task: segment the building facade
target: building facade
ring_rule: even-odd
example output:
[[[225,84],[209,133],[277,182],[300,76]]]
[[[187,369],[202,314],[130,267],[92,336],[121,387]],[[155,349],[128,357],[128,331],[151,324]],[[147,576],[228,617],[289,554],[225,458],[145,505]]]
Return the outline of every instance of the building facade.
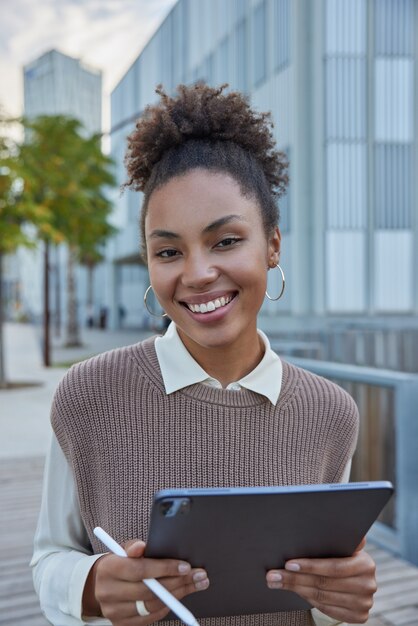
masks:
[[[156,101],[155,87],[159,82],[171,93],[177,84],[203,79],[213,86],[225,83],[248,94],[253,105],[261,111],[272,111],[277,146],[289,155],[291,184],[287,196],[279,201],[283,240],[281,262],[287,280],[285,297],[278,302],[265,302],[260,320],[265,329],[275,329],[280,318],[320,320],[332,316],[415,316],[418,312],[418,170],[417,147],[418,4],[415,0],[214,0],[179,0],[111,94],[111,152],[117,163],[118,181],[125,181],[123,162],[127,136],[145,105]],[[138,219],[142,194],[127,192],[117,203],[117,218],[122,230],[112,251],[114,268],[114,303],[123,303],[133,324],[142,317],[142,294],[148,284],[146,271],[138,262]],[[278,293],[275,272],[269,272],[269,291]]]
[[[84,65],[80,60],[70,57],[56,50],[51,50],[24,66],[24,113],[29,117],[34,117],[40,115],[56,115],[60,114],[72,116],[79,119],[88,133],[100,132],[102,127],[102,76],[100,71]]]
[[[86,66],[79,61],[56,50],[51,50],[24,66],[24,114],[31,119],[39,115],[67,115],[78,119],[87,134],[100,133],[102,126],[102,76],[100,71]],[[18,263],[21,285],[22,309],[36,319],[40,317],[43,309],[42,298],[42,251],[21,249],[18,253]],[[55,246],[51,253],[50,275],[51,287],[50,308],[57,327],[66,321],[66,281],[67,249],[65,245]],[[79,266],[76,271],[77,275],[77,299],[80,321],[84,321],[88,314],[87,309],[87,271]],[[104,304],[105,294],[96,293],[96,308],[99,309],[101,300]],[[103,287],[103,277],[97,277],[96,283]]]

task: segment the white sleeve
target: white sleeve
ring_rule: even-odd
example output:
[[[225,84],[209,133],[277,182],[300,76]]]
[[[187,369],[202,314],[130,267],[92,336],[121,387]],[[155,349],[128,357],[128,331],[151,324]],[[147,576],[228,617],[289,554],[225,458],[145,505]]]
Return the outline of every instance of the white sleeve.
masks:
[[[310,610],[315,624],[315,626],[347,626],[345,622],[342,622],[328,616],[319,611],[319,610],[315,608]]]
[[[322,613],[317,609],[315,608],[311,610],[312,616],[316,626],[344,626],[345,623],[334,619]],[[352,459],[350,459],[347,464],[344,471],[341,481],[341,483],[345,483],[349,482],[350,475],[352,462]]]
[[[73,475],[54,434],[45,467],[41,508],[34,540],[34,551],[30,565],[33,569],[34,586],[39,598],[42,611],[51,624],[55,626],[78,626],[86,624],[109,626],[110,622],[103,618],[83,618],[81,614],[83,591],[88,574],[93,564],[101,555],[92,555],[90,542],[81,517]]]
[[[350,459],[347,464],[344,471],[341,481],[341,483],[348,483],[350,479],[350,475],[352,462],[352,459]]]

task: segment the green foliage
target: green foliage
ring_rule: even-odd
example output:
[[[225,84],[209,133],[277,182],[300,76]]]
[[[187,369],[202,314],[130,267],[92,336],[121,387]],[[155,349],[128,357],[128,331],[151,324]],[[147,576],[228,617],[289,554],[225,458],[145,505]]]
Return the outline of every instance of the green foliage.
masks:
[[[57,244],[64,241],[77,250],[93,250],[105,240],[113,231],[108,222],[112,206],[105,194],[105,188],[115,184],[111,159],[102,153],[99,134],[84,138],[80,123],[74,119],[63,116],[41,116],[32,121],[24,120],[28,139],[20,149],[21,176],[24,181],[22,201],[44,207],[49,213],[48,222],[39,225],[39,236]]]
[[[20,146],[0,136],[0,251],[11,252],[22,243],[29,246],[32,242],[22,224],[33,224],[38,238],[53,243],[65,242],[76,251],[80,258],[97,257],[99,248],[115,230],[108,222],[112,206],[106,195],[106,188],[115,185],[111,159],[102,153],[100,135],[85,136],[79,120],[60,115],[56,116],[41,116],[32,120],[20,120],[25,130],[25,140]]]
[[[22,206],[16,204],[16,188],[18,184],[13,166],[14,162],[14,145],[12,141],[4,136],[0,136],[0,254],[5,254],[13,252],[19,245],[28,245],[32,243],[30,239],[22,230],[22,226],[28,216]]]

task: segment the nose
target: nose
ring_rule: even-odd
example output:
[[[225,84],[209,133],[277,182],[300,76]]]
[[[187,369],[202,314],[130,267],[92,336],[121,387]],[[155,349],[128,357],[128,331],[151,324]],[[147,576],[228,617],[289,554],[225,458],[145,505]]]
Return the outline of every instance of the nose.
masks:
[[[205,254],[197,254],[189,254],[184,260],[182,275],[182,282],[185,287],[196,289],[201,289],[215,281],[219,275],[219,271],[210,261]]]

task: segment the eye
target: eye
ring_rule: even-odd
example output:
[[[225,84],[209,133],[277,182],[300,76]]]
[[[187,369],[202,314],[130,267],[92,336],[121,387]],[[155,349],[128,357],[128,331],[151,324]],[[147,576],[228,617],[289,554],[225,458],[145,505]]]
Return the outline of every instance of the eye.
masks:
[[[230,237],[223,239],[218,243],[216,247],[221,247],[221,248],[225,247],[229,247],[234,245],[241,241],[241,238],[237,237]]]
[[[156,256],[162,258],[171,258],[178,254],[177,250],[173,249],[167,249],[156,253]]]

